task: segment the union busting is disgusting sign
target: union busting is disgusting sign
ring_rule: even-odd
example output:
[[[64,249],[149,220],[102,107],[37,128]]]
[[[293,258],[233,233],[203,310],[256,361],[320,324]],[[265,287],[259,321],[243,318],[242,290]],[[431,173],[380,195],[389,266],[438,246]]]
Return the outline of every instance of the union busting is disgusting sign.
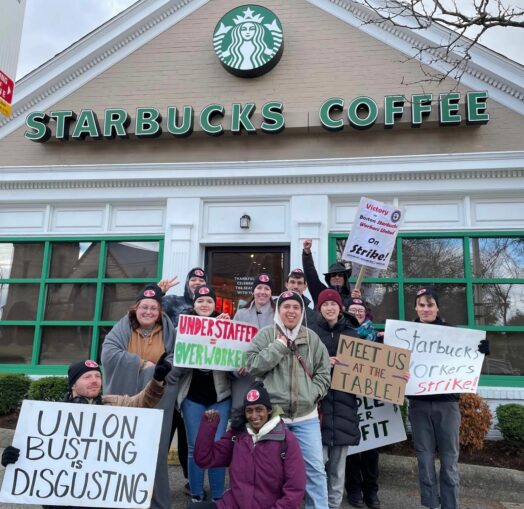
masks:
[[[487,336],[484,331],[394,320],[387,320],[385,326],[384,343],[397,347],[406,348],[411,351],[411,360],[409,370],[411,376],[405,391],[405,395],[418,395],[456,393],[476,393],[484,356],[478,350],[478,344]]]
[[[13,442],[21,451],[19,460],[6,468],[0,496],[2,502],[21,504],[58,505],[92,507],[129,508],[148,508],[151,502],[162,419],[162,410],[130,408],[94,405],[32,401],[24,400]]]
[[[256,326],[236,321],[189,315],[180,315],[177,332],[174,355],[174,366],[231,371],[246,366],[245,354],[258,330]]]

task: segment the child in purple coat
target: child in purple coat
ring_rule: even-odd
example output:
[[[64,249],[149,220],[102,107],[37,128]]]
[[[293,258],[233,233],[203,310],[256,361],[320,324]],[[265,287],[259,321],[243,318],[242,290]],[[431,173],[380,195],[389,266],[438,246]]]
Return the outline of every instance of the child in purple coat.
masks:
[[[261,382],[255,382],[244,397],[243,412],[239,417],[233,419],[232,426],[220,440],[215,443],[214,438],[220,418],[216,411],[210,410],[205,413],[202,419],[194,452],[195,461],[202,468],[229,467],[230,488],[225,491],[222,499],[207,503],[198,503],[198,509],[212,508],[225,509],[243,509],[249,507],[253,509],[298,509],[304,496],[306,480],[305,467],[298,441],[285,425],[278,415],[274,415],[268,393]],[[197,507],[190,503],[190,507]]]

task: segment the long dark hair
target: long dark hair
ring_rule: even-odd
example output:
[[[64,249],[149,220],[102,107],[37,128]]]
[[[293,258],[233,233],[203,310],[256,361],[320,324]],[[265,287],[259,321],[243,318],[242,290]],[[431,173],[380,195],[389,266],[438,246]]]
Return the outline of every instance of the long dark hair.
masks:
[[[136,311],[141,301],[138,301],[129,308],[128,312],[128,316],[131,326],[132,330],[136,330],[141,327],[136,316]],[[162,305],[159,301],[159,315],[155,323],[162,325],[162,320],[163,310]]]

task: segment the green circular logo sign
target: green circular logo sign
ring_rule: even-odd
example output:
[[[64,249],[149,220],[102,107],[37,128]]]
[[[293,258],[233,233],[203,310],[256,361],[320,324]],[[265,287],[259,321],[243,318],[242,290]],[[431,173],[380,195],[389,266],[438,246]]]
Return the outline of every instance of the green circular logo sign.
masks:
[[[230,11],[221,18],[214,31],[213,38],[214,50],[226,70],[239,77],[257,77],[271,70],[278,62],[282,56],[284,44],[282,26],[277,16],[267,8],[251,4],[238,7]]]

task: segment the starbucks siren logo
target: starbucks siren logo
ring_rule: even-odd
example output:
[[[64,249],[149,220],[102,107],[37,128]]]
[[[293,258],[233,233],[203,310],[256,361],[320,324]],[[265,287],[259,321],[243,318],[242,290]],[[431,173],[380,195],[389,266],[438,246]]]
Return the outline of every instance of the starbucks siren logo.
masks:
[[[214,49],[223,66],[232,74],[242,77],[254,77],[262,75],[272,69],[278,62],[283,52],[283,35],[281,23],[274,13],[266,8],[256,5],[243,5],[230,11],[221,18],[216,27],[213,36]]]

